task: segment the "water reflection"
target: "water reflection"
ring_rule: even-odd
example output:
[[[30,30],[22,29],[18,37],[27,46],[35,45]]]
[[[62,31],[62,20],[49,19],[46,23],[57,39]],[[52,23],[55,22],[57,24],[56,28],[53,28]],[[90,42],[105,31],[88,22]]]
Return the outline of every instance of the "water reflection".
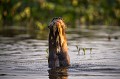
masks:
[[[67,68],[55,68],[57,69],[52,69],[48,70],[49,75],[49,79],[68,79],[68,77]]]

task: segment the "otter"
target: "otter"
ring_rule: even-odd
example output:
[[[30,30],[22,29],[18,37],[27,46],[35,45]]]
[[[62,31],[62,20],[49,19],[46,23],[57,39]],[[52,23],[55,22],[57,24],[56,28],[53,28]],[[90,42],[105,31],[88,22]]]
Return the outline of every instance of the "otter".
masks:
[[[64,22],[62,18],[58,17],[54,17],[56,18],[53,18],[51,22],[49,23],[48,27],[50,31],[49,34],[49,53],[48,62],[49,68],[53,68],[64,67],[68,67],[70,64],[70,58],[68,54],[68,52],[67,41],[65,31],[66,27]]]

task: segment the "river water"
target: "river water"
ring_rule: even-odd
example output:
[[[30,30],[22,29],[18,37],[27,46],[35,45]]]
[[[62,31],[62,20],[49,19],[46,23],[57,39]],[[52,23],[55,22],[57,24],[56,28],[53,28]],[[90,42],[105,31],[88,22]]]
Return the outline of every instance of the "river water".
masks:
[[[120,33],[119,31],[113,32],[110,34],[106,33],[106,31],[93,31],[85,30],[84,32],[80,32],[75,30],[73,31],[67,32],[68,46],[71,63],[71,66],[67,69],[63,69],[63,73],[57,73],[57,70],[50,70],[48,67],[47,59],[48,55],[47,52],[48,46],[48,42],[46,37],[45,40],[28,38],[25,38],[25,35],[18,35],[14,37],[4,37],[0,36],[0,79],[102,79],[120,79]],[[111,35],[111,39],[109,39],[108,35]]]

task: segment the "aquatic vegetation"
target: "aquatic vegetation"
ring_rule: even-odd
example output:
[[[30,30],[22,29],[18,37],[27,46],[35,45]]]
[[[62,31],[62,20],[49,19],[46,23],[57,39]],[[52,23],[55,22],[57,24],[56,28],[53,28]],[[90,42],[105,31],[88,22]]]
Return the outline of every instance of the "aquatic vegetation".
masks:
[[[76,44],[77,52],[78,50],[78,55],[80,55],[80,49]]]
[[[79,48],[79,46],[77,44],[76,46],[78,54],[79,56],[80,54],[80,50],[83,50],[83,55],[86,55],[86,50],[90,50],[90,55],[92,52],[92,48]]]
[[[46,58],[48,58],[48,53],[49,51],[47,47],[46,49],[46,54],[47,52]]]
[[[83,50],[84,56],[86,52],[86,48],[83,48]]]
[[[48,48],[46,48],[46,52],[48,55]]]
[[[90,48],[90,55],[92,51],[92,48]]]

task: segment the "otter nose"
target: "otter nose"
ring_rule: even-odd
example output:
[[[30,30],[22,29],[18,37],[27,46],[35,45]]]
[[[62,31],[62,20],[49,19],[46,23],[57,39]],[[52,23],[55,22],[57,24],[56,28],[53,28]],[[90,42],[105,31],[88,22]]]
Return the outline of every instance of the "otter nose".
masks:
[[[49,29],[52,27],[53,23],[50,23],[48,26]]]
[[[50,29],[50,25],[48,25],[49,30]]]

